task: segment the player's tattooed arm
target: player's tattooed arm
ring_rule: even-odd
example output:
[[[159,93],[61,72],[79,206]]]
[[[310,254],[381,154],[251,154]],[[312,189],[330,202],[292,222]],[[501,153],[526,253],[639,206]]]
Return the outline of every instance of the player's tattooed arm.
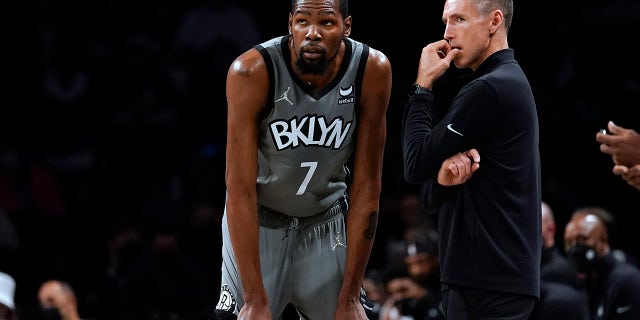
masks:
[[[364,234],[365,238],[369,239],[373,239],[374,238],[377,225],[379,212],[377,211],[373,211],[369,216],[369,223],[367,227],[364,232]]]

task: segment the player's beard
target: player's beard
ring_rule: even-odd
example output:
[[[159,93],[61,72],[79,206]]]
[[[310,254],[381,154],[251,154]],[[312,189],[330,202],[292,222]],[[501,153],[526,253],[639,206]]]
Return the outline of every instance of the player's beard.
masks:
[[[324,58],[314,61],[310,61],[306,60],[299,56],[296,62],[296,66],[302,74],[309,74],[318,75],[325,74],[328,68],[329,61]]]
[[[327,58],[326,51],[323,51],[321,58],[314,60],[307,60],[302,57],[302,53],[304,50],[304,46],[298,54],[298,58],[296,62],[296,66],[301,73],[304,74],[321,75],[326,73],[328,69],[329,63],[336,58],[337,54],[330,58]]]

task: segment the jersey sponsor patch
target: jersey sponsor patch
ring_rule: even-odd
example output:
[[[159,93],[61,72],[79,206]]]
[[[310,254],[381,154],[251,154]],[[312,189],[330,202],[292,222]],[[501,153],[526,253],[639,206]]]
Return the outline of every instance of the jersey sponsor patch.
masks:
[[[353,103],[355,102],[355,99],[353,95],[353,85],[352,83],[349,87],[345,88],[340,87],[339,90],[339,94],[340,96],[337,101],[338,105]]]
[[[216,309],[224,311],[233,312],[235,311],[237,304],[236,298],[233,295],[228,286],[228,285],[224,284],[221,288],[219,300],[216,306]]]

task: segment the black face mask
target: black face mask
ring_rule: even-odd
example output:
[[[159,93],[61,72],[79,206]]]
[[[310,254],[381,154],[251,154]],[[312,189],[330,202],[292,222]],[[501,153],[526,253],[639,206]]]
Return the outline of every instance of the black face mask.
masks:
[[[595,249],[589,246],[582,244],[577,244],[571,248],[567,253],[567,256],[572,263],[576,268],[578,272],[585,273],[592,271],[595,269],[598,263],[599,259],[596,255]]]
[[[43,308],[41,309],[42,313],[42,320],[62,320],[62,318],[58,311],[58,309],[54,307],[51,307],[47,308]]]

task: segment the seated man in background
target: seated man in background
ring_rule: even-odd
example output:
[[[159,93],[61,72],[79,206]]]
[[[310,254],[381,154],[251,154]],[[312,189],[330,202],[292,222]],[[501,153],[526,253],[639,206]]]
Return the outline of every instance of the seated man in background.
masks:
[[[583,287],[583,283],[579,280],[577,271],[573,265],[563,254],[555,242],[556,233],[558,229],[552,209],[547,203],[541,202],[541,231],[543,243],[541,266],[541,281],[540,298],[528,320],[590,320],[587,297]]]
[[[555,220],[554,214],[550,206],[546,202],[541,202],[541,212],[542,236],[543,244],[541,266],[541,279],[545,281],[560,282],[571,286],[575,288],[580,288],[581,284],[578,277],[578,272],[561,251],[555,242],[556,233],[558,229]]]
[[[43,315],[43,319],[81,320],[78,313],[76,296],[69,284],[63,281],[55,280],[48,280],[41,285],[38,294],[38,299],[42,309]]]
[[[609,214],[601,208],[589,207],[576,210],[565,228],[564,237],[565,250],[570,260],[584,279],[588,297],[590,312],[593,320],[630,319],[640,319],[640,271],[633,265],[614,256],[610,248],[606,225],[600,213]]]

